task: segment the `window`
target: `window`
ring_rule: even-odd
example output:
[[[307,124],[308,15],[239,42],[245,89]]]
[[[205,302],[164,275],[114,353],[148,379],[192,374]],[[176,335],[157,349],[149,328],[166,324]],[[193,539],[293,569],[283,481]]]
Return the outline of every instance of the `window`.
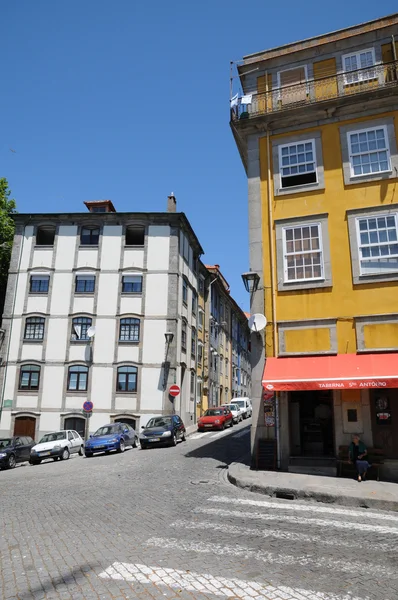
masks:
[[[88,373],[88,367],[84,366],[75,365],[68,368],[68,382],[67,389],[70,391],[87,391]]]
[[[117,384],[116,391],[135,392],[137,391],[137,374],[138,370],[137,367],[127,366],[122,366],[117,369]]]
[[[191,355],[194,360],[196,357],[196,332],[195,328],[192,328],[191,333]]]
[[[39,386],[40,376],[40,366],[32,365],[33,364],[29,364],[21,366],[20,373],[19,390],[38,390]]]
[[[68,434],[68,439],[69,441],[73,441],[74,437],[71,431],[69,431]]]
[[[71,340],[76,341],[87,341],[90,339],[87,333],[92,324],[92,319],[88,317],[77,317],[72,320]]]
[[[351,176],[358,176],[370,174],[387,172],[391,171],[390,157],[387,130],[385,126],[347,133],[348,137],[349,157],[351,169]]]
[[[346,85],[348,85],[364,81],[368,81],[376,78],[376,72],[374,68],[366,68],[375,66],[375,58],[374,49],[370,49],[343,56],[343,66],[345,73],[344,80]]]
[[[45,319],[41,317],[30,317],[26,319],[25,325],[24,340],[43,340],[44,335],[44,331]]]
[[[195,372],[191,370],[190,390],[190,395],[193,396],[194,396],[195,392]]]
[[[304,280],[321,279],[323,275],[322,245],[320,224],[308,224],[300,226],[288,228],[284,228],[283,232],[284,260],[284,281],[297,281]]]
[[[81,231],[80,241],[81,245],[86,245],[97,246],[99,243],[100,228],[95,228],[83,227]]]
[[[142,293],[142,285],[143,277],[140,275],[127,275],[122,277],[122,293]]]
[[[378,216],[366,217],[357,219],[357,232],[360,267],[360,273],[365,275],[368,274],[383,274],[398,271],[398,228],[397,215],[384,215]]]
[[[192,314],[195,315],[196,315],[197,311],[197,295],[195,291],[193,291],[192,294]]]
[[[126,342],[139,342],[140,332],[140,320],[137,318],[124,318],[120,320],[120,328],[119,341]]]
[[[199,292],[203,297],[204,291],[204,279],[201,275],[199,278]]]
[[[55,237],[55,227],[51,226],[42,226],[38,228],[36,236],[36,245],[41,246],[53,246]]]
[[[189,260],[189,243],[187,238],[183,233],[182,235],[181,241],[182,249],[182,254],[184,259],[188,264]]]
[[[204,315],[203,311],[200,309],[199,308],[198,319],[198,326],[199,330],[201,330],[203,329]]]
[[[198,343],[198,356],[197,361],[199,365],[202,365],[203,357],[203,347],[201,343]]]
[[[220,356],[220,373],[222,376],[223,372],[223,358],[224,357]]]
[[[305,140],[305,141],[293,144],[283,145],[279,145],[279,158],[281,185],[281,189],[317,182],[317,176],[315,146],[314,140]]]
[[[77,275],[75,281],[75,293],[93,293],[95,289],[95,275]]]
[[[357,422],[358,420],[358,418],[357,409],[347,409],[347,421],[350,422]]]
[[[93,206],[90,208],[90,212],[95,213],[106,213],[107,211],[107,207],[105,206]]]
[[[49,287],[49,283],[50,277],[47,275],[32,275],[30,278],[30,293],[48,293]]]
[[[186,353],[187,339],[187,322],[184,320],[182,320],[181,340],[181,351],[185,353]]]
[[[225,360],[225,375],[227,379],[229,376],[229,360],[227,357]]]
[[[187,281],[183,278],[182,283],[182,297],[184,305],[186,305],[187,307],[188,301],[188,285]]]
[[[145,242],[145,228],[142,226],[126,226],[125,243],[126,246],[144,246]]]

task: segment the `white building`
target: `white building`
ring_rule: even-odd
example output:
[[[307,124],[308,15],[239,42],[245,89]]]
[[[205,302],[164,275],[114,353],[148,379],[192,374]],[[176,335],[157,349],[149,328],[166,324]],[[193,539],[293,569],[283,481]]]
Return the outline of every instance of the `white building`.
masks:
[[[86,202],[89,212],[68,214],[15,214],[16,229],[3,318],[4,339],[2,347],[0,435],[15,433],[39,438],[43,433],[62,428],[72,428],[86,434],[109,422],[120,420],[130,422],[137,430],[151,415],[177,412],[188,426],[195,422],[196,362],[197,260],[203,251],[185,215],[176,211],[175,197],[168,198],[168,211],[164,213],[117,213],[110,201]],[[94,403],[93,413],[87,424],[81,410],[86,399]],[[181,393],[174,401],[169,395],[169,386],[175,383],[181,387]],[[166,332],[173,334],[171,343],[166,343]],[[87,331],[95,326],[95,335],[90,338]]]

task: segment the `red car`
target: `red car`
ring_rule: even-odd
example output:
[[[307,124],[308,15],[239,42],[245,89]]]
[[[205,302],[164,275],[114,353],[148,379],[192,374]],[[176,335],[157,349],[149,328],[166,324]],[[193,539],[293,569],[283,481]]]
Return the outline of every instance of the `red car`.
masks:
[[[225,407],[217,407],[215,408],[209,408],[199,420],[198,423],[198,431],[202,432],[206,430],[217,429],[223,430],[226,426],[233,427],[233,416],[229,408]]]

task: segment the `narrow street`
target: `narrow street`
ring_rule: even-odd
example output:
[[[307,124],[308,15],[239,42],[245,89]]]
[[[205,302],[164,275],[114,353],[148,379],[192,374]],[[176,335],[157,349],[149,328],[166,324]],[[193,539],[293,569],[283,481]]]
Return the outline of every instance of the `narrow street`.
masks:
[[[396,600],[398,593],[398,514],[271,499],[237,489],[226,480],[227,464],[244,456],[249,444],[249,424],[244,422],[230,430],[193,435],[175,448],[134,449],[118,455],[100,456],[89,459],[76,457],[64,462],[48,462],[36,467],[25,465],[0,473],[1,516],[0,521],[0,599],[5,600],[62,600],[181,598],[186,599],[220,598],[305,600]]]

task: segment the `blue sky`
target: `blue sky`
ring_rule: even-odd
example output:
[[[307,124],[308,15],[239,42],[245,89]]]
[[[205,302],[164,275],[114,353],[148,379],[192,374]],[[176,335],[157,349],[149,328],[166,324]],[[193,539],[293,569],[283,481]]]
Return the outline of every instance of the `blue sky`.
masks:
[[[204,263],[219,263],[238,303],[246,310],[249,302],[239,275],[248,269],[247,192],[246,177],[229,128],[229,62],[249,53],[341,28],[392,13],[396,10],[396,2],[388,0],[379,5],[367,0],[349,3],[337,0],[323,10],[320,1],[282,2],[219,0],[156,0],[141,2],[134,0],[3,0],[1,10],[2,32],[2,92],[0,98],[2,129],[0,148],[0,176],[7,177],[20,212],[61,212],[85,210],[83,200],[111,198],[118,211],[165,211],[168,194],[173,191],[177,198],[178,210],[186,213],[205,250]]]

